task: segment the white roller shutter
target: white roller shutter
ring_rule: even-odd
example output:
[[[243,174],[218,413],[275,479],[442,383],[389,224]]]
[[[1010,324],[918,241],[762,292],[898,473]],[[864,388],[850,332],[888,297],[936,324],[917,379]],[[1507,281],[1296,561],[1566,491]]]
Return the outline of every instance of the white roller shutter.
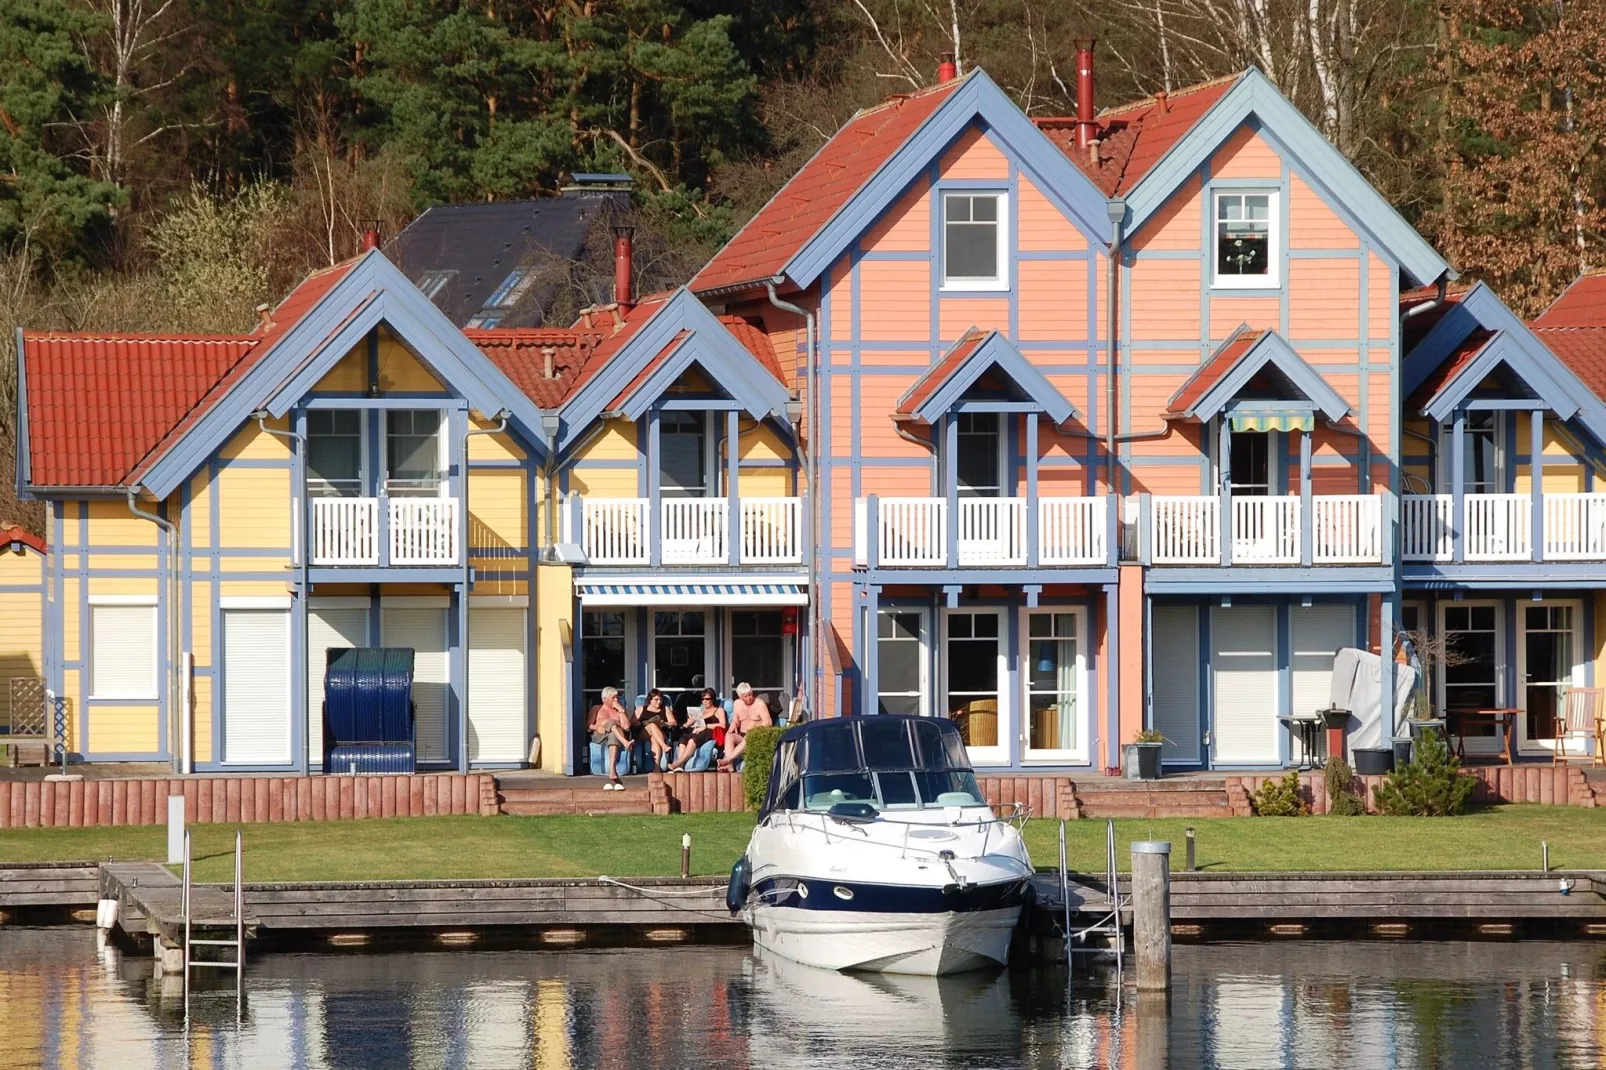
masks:
[[[282,765],[291,762],[290,613],[283,609],[230,609],[222,610],[224,659],[224,762],[232,764]]]
[[[1162,762],[1176,764],[1198,764],[1201,758],[1199,659],[1199,607],[1190,605],[1155,605],[1151,611],[1151,683],[1153,726],[1168,740],[1162,749]]]
[[[413,694],[416,711],[415,735],[418,761],[443,761],[449,758],[447,747],[447,703],[449,672],[449,660],[447,650],[447,609],[441,608],[387,607],[382,610],[383,645],[389,647],[410,647],[415,651]]]
[[[307,629],[308,719],[308,744],[311,764],[321,764],[323,753],[323,706],[327,651],[331,648],[364,647],[367,643],[368,609],[363,607],[321,607],[314,605],[309,609]]]
[[[1277,719],[1276,611],[1272,606],[1214,607],[1211,620],[1214,691],[1213,760],[1219,764],[1264,764],[1279,760],[1279,734],[1283,727]]]
[[[91,698],[155,700],[158,696],[157,643],[157,612],[155,604],[97,604],[91,606]]]
[[[526,752],[525,609],[516,607],[478,607],[470,606],[468,669],[468,711],[469,755],[471,761],[502,762],[523,761]]]
[[[1291,606],[1292,674],[1292,713],[1297,716],[1309,715],[1329,706],[1334,655],[1338,648],[1356,643],[1354,607],[1346,605]],[[1296,733],[1290,742],[1291,756],[1301,760],[1299,737]]]

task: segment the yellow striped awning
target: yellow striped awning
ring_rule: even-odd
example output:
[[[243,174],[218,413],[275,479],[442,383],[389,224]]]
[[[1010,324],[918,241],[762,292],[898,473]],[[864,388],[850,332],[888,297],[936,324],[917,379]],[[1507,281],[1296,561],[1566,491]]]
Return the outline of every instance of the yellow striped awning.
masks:
[[[1275,412],[1266,411],[1254,412],[1235,412],[1230,415],[1231,430],[1242,432],[1287,431],[1297,430],[1308,433],[1314,429],[1314,413],[1306,410]]]

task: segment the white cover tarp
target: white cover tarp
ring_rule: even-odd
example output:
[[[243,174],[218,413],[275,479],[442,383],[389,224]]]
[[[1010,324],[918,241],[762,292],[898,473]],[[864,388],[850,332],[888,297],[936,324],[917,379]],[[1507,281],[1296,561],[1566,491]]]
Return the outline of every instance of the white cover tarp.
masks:
[[[1335,654],[1331,702],[1334,708],[1350,710],[1351,716],[1347,729],[1351,750],[1387,747],[1394,736],[1393,727],[1402,722],[1404,710],[1415,688],[1416,670],[1409,665],[1396,663],[1394,667],[1395,706],[1388,724],[1383,723],[1381,695],[1382,657],[1360,649],[1345,647]]]

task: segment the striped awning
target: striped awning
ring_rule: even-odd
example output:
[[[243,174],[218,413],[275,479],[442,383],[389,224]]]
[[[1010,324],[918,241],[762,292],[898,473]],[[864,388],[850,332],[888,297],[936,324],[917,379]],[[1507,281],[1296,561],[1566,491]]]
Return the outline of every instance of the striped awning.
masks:
[[[1295,431],[1311,432],[1314,427],[1314,413],[1309,410],[1293,410],[1289,411],[1247,411],[1230,413],[1231,430],[1240,432]]]
[[[581,603],[586,606],[652,606],[675,605],[724,606],[803,606],[809,603],[806,577],[780,578],[764,582],[738,582],[715,580],[667,582],[633,578],[579,580],[576,585]]]

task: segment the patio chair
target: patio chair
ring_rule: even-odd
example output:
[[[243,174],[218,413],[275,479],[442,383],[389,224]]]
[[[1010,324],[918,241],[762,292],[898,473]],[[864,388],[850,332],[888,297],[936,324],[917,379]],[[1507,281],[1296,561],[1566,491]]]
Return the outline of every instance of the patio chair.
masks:
[[[1573,687],[1564,694],[1562,716],[1557,719],[1557,734],[1552,751],[1553,765],[1566,763],[1576,758],[1590,760],[1589,743],[1595,740],[1596,746],[1593,760],[1599,762],[1601,758],[1599,743],[1603,702],[1606,690],[1595,688]],[[1580,754],[1572,755],[1567,752],[1567,742],[1574,739],[1580,740]]]

